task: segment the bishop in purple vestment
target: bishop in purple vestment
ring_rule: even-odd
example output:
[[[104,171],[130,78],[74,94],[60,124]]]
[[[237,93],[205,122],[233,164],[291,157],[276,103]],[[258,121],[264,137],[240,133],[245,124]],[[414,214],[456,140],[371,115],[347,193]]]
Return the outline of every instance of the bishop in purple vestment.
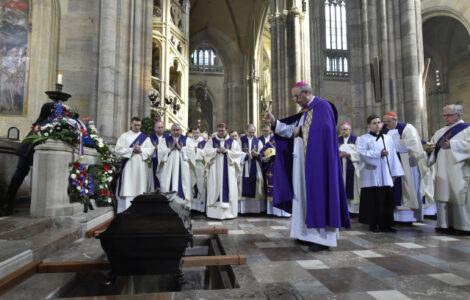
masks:
[[[276,135],[276,154],[274,188],[274,195],[279,194],[278,200],[273,204],[278,207],[292,210],[291,237],[296,238],[301,241],[310,243],[310,250],[318,251],[337,246],[338,228],[343,227],[349,228],[350,224],[346,194],[343,179],[336,129],[335,107],[330,103],[318,97],[313,97],[311,88],[308,84],[301,82],[295,85],[291,91],[292,98],[302,109],[298,114],[282,120],[277,120],[269,111],[265,116],[266,121],[272,124],[273,130]],[[275,180],[286,180],[283,185],[277,185]]]

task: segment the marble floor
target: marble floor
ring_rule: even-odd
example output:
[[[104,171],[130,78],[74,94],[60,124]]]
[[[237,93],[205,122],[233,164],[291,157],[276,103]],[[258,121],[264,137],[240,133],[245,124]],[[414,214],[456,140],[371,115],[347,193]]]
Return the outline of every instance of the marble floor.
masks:
[[[243,289],[243,282],[255,280],[262,294],[270,299],[415,299],[470,299],[470,236],[453,236],[436,233],[434,229],[435,221],[429,220],[407,226],[397,226],[397,233],[374,233],[367,231],[368,227],[358,223],[356,219],[352,219],[352,229],[341,230],[337,247],[323,252],[310,252],[307,246],[299,244],[289,237],[289,220],[270,217],[240,217],[234,220],[222,221],[210,221],[201,217],[193,219],[193,228],[218,226],[229,228],[229,234],[221,237],[227,254],[247,254],[247,268],[239,280]]]
[[[192,218],[193,228],[221,227],[229,229],[228,234],[218,235],[223,248],[223,254],[243,254],[247,256],[247,265],[233,265],[232,269],[238,283],[238,288],[221,290],[198,290],[149,294],[92,297],[86,299],[359,299],[382,299],[386,300],[415,299],[470,299],[470,236],[454,236],[436,233],[434,229],[435,221],[431,220],[407,226],[397,226],[397,233],[370,233],[368,227],[358,223],[356,219],[352,219],[352,228],[340,231],[338,246],[327,251],[311,252],[306,245],[299,244],[289,237],[290,219],[262,216],[242,216],[236,219],[223,221],[210,220],[201,215],[197,215]],[[45,261],[79,260],[84,258],[92,260],[102,260],[104,255],[97,239],[83,239],[76,242],[74,248],[60,250]],[[72,274],[38,274],[18,286],[0,299],[21,299],[29,288],[36,293],[34,282],[52,281]]]

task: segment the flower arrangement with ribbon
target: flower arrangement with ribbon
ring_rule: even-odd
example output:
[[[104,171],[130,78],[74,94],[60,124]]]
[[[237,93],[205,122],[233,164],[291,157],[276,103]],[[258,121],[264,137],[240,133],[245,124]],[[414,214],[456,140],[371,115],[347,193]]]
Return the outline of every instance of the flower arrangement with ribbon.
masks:
[[[92,122],[89,121],[88,128],[90,136],[94,143],[100,159],[100,163],[95,165],[93,171],[93,176],[95,183],[95,199],[98,205],[106,206],[107,205],[111,205],[113,201],[114,195],[110,190],[114,190],[114,185],[117,178],[117,170],[115,166],[115,155],[110,150],[102,138],[98,134],[97,130]]]
[[[52,139],[59,140],[63,141],[74,146],[78,144],[80,134],[79,129],[69,123],[63,119],[59,119],[48,124],[32,126],[33,134],[27,137],[24,142],[36,144],[44,141],[48,139]]]
[[[94,187],[93,180],[88,176],[87,167],[79,162],[79,160],[73,163],[72,168],[69,172],[69,178],[70,196],[84,204],[89,204],[89,199],[94,196]]]

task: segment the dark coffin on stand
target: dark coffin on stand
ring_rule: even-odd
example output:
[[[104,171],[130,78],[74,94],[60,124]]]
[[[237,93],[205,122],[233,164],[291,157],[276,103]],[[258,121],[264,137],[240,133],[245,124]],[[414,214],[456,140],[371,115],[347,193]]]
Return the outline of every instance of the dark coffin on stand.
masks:
[[[109,259],[114,275],[125,275],[172,274],[181,274],[181,259],[189,242],[192,238],[190,218],[190,210],[181,199],[174,195],[166,195],[159,193],[152,193],[138,196],[132,202],[131,206],[125,211],[117,215],[108,228],[100,236],[101,244]]]

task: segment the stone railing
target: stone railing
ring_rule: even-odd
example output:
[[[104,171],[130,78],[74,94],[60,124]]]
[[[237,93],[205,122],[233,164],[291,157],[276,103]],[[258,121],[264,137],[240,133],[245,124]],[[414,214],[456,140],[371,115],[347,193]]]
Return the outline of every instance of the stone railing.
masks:
[[[51,139],[35,147],[34,162],[32,176],[31,207],[30,212],[31,216],[47,216],[51,217],[62,216],[71,216],[83,210],[83,205],[77,202],[71,202],[68,193],[68,188],[69,184],[68,179],[72,163],[78,159],[78,148],[74,148],[64,142]],[[85,155],[80,162],[85,165],[92,165],[97,163],[99,159],[96,150],[84,147]]]

